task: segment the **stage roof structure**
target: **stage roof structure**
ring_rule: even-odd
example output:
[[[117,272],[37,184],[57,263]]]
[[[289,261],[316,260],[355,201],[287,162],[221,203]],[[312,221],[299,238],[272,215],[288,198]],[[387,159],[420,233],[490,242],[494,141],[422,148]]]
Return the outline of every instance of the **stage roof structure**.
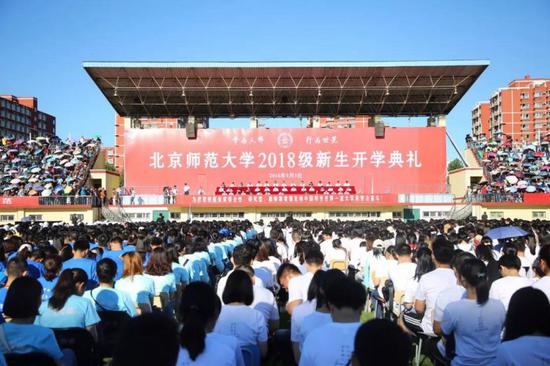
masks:
[[[83,67],[119,115],[129,117],[268,117],[351,116],[362,115],[411,116],[428,116],[448,114],[473,84],[490,63],[485,60],[467,60],[462,61],[348,62],[84,62]]]

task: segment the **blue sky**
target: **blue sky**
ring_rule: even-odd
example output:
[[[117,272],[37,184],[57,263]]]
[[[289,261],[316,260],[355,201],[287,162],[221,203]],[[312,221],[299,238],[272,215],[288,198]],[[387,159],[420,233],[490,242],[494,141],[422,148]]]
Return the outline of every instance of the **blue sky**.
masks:
[[[124,0],[34,0],[16,1],[0,0],[0,34],[2,41],[0,56],[0,94],[33,95],[38,97],[41,109],[56,116],[59,136],[101,135],[108,145],[114,141],[114,111],[82,68],[82,61],[341,61],[488,59],[491,65],[450,114],[447,120],[450,134],[463,146],[463,138],[470,129],[470,110],[477,101],[488,99],[492,92],[512,80],[528,74],[534,77],[550,77],[550,0],[455,0],[378,1],[326,0],[225,0],[221,1],[163,0],[152,1]],[[222,121],[214,121],[213,126],[248,126],[248,121]],[[299,125],[295,120],[278,120],[272,126]],[[448,147],[449,159],[456,154]],[[408,120],[394,122],[407,126]]]

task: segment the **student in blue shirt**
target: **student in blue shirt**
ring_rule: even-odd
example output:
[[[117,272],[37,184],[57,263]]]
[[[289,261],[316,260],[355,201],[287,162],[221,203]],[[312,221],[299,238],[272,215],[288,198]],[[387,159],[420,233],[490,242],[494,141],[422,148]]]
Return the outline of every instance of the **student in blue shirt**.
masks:
[[[42,303],[39,310],[40,314],[37,318],[35,323],[49,328],[68,328],[75,327],[87,329],[97,339],[97,334],[95,326],[100,320],[99,316],[90,300],[82,297],[88,279],[86,274],[82,269],[74,268],[75,269],[64,270],[60,275],[51,297],[47,302]]]
[[[87,258],[89,249],[89,241],[83,238],[78,238],[80,239],[76,240],[73,246],[73,258],[65,261],[63,264],[63,270],[70,269],[82,269],[86,273],[88,281],[87,284],[87,288],[90,289],[97,285],[96,264],[94,260]]]
[[[123,257],[124,263],[123,277],[115,283],[115,289],[119,290],[128,294],[134,303],[134,305],[140,309],[142,313],[147,313],[152,311],[152,306],[155,293],[155,285],[153,280],[149,277],[143,275],[143,265],[141,255],[137,252],[126,253]]]
[[[489,289],[487,269],[486,265],[479,259],[466,259],[459,269],[459,281],[466,290],[466,298],[461,299],[446,306],[441,324],[441,329],[444,335],[454,334],[456,355],[451,362],[451,366],[481,365],[491,365],[496,357],[506,313],[501,300],[489,299]]]
[[[153,279],[155,286],[155,294],[154,305],[155,305],[163,309],[166,313],[172,313],[174,309],[176,289],[176,281],[171,264],[164,248],[160,247],[154,249],[146,269],[146,277]]]
[[[43,276],[38,279],[43,288],[42,301],[47,301],[51,296],[53,289],[57,283],[58,276],[61,271],[62,265],[61,256],[54,254],[49,254],[44,261],[44,272]]]
[[[498,366],[543,365],[550,365],[550,304],[548,299],[544,293],[540,290],[532,287],[525,287],[516,291],[511,298],[506,316],[503,342],[498,346],[496,356],[493,365]]]
[[[9,260],[6,271],[7,275],[7,280],[4,286],[0,290],[0,314],[2,311],[3,305],[9,288],[14,280],[27,275],[28,266],[26,261],[23,257],[19,256],[15,256]]]
[[[107,258],[112,259],[115,263],[117,267],[116,275],[115,280],[119,280],[122,276],[123,268],[123,263],[122,256],[127,252],[123,249],[122,240],[120,237],[114,237],[109,244],[109,250],[104,251],[102,258]]]
[[[90,299],[97,312],[106,311],[118,311],[125,312],[132,317],[137,315],[136,307],[129,295],[124,292],[114,288],[114,280],[117,269],[116,263],[111,258],[104,258],[97,263],[97,276],[99,280],[99,287],[85,292],[83,297]]]
[[[5,315],[11,318],[10,322],[1,325],[7,342],[0,342],[0,353],[15,353],[19,354],[23,353],[38,352],[45,353],[57,362],[64,365],[75,365],[74,353],[70,352],[62,352],[59,347],[54,334],[52,330],[43,326],[33,324],[37,315],[41,300],[41,295],[42,289],[40,283],[32,277],[20,277],[13,281],[7,296],[5,306]]]

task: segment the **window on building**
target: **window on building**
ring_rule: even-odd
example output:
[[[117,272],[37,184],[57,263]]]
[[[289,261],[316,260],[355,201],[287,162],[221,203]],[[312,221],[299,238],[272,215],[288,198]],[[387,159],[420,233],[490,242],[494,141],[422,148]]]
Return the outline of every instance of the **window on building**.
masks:
[[[504,213],[501,211],[491,211],[489,214],[489,218],[492,219],[500,219],[504,217]]]
[[[534,102],[534,106],[536,109],[541,108],[543,107],[543,103],[539,102],[536,102],[535,104]]]
[[[525,99],[529,98],[529,93],[521,93],[520,97],[523,99]]]
[[[35,214],[33,215],[29,215],[28,217],[33,221],[43,221],[43,215],[41,214]]]
[[[181,216],[181,213],[179,212],[170,212],[170,219],[175,220],[180,220]]]
[[[392,213],[392,218],[395,219],[402,219],[403,215],[402,211],[395,211],[393,212]]]
[[[542,96],[542,92],[540,91],[536,91],[534,94],[534,96],[535,98],[540,97]]]
[[[522,113],[521,115],[521,119],[524,120],[529,119],[529,114],[527,113]]]
[[[70,217],[71,222],[73,222],[75,220],[79,222],[82,222],[84,219],[84,214],[71,214]]]
[[[541,118],[543,117],[543,113],[541,112],[535,112],[534,116],[535,116],[536,119]]]
[[[532,214],[532,218],[535,219],[545,219],[546,217],[546,212],[544,211],[533,211]]]
[[[529,105],[528,103],[525,103],[521,104],[520,108],[521,110],[525,110],[529,109]]]
[[[0,215],[0,221],[5,222],[13,222],[16,216],[8,214],[6,215]]]

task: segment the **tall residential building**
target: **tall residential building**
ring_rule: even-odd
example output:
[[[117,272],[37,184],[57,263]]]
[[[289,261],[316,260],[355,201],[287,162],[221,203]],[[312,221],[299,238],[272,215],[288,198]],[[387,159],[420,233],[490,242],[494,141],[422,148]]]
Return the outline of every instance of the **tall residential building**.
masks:
[[[138,118],[122,117],[117,114],[115,117],[115,142],[114,151],[107,150],[106,153],[110,154],[106,161],[108,162],[114,160],[115,169],[120,173],[124,168],[125,135],[126,131],[130,129],[145,129],[164,128],[168,129],[185,128],[186,124],[186,118]],[[208,128],[208,118],[196,118],[197,128]]]
[[[54,136],[56,132],[56,121],[55,117],[38,110],[38,100],[34,97],[19,97],[11,95],[0,95],[0,136],[13,137],[17,139],[28,139],[29,137],[46,136]]]
[[[488,138],[491,134],[490,129],[490,106],[489,102],[478,102],[472,110],[472,136],[478,138],[484,135]]]
[[[526,141],[530,142],[542,140],[550,131],[550,79],[546,78],[533,78],[526,76],[522,79],[513,80],[507,87],[498,89],[491,97],[489,102],[490,114],[489,121],[490,137],[502,134],[509,136],[515,141]],[[477,122],[474,116],[474,107],[472,123],[472,129]]]

